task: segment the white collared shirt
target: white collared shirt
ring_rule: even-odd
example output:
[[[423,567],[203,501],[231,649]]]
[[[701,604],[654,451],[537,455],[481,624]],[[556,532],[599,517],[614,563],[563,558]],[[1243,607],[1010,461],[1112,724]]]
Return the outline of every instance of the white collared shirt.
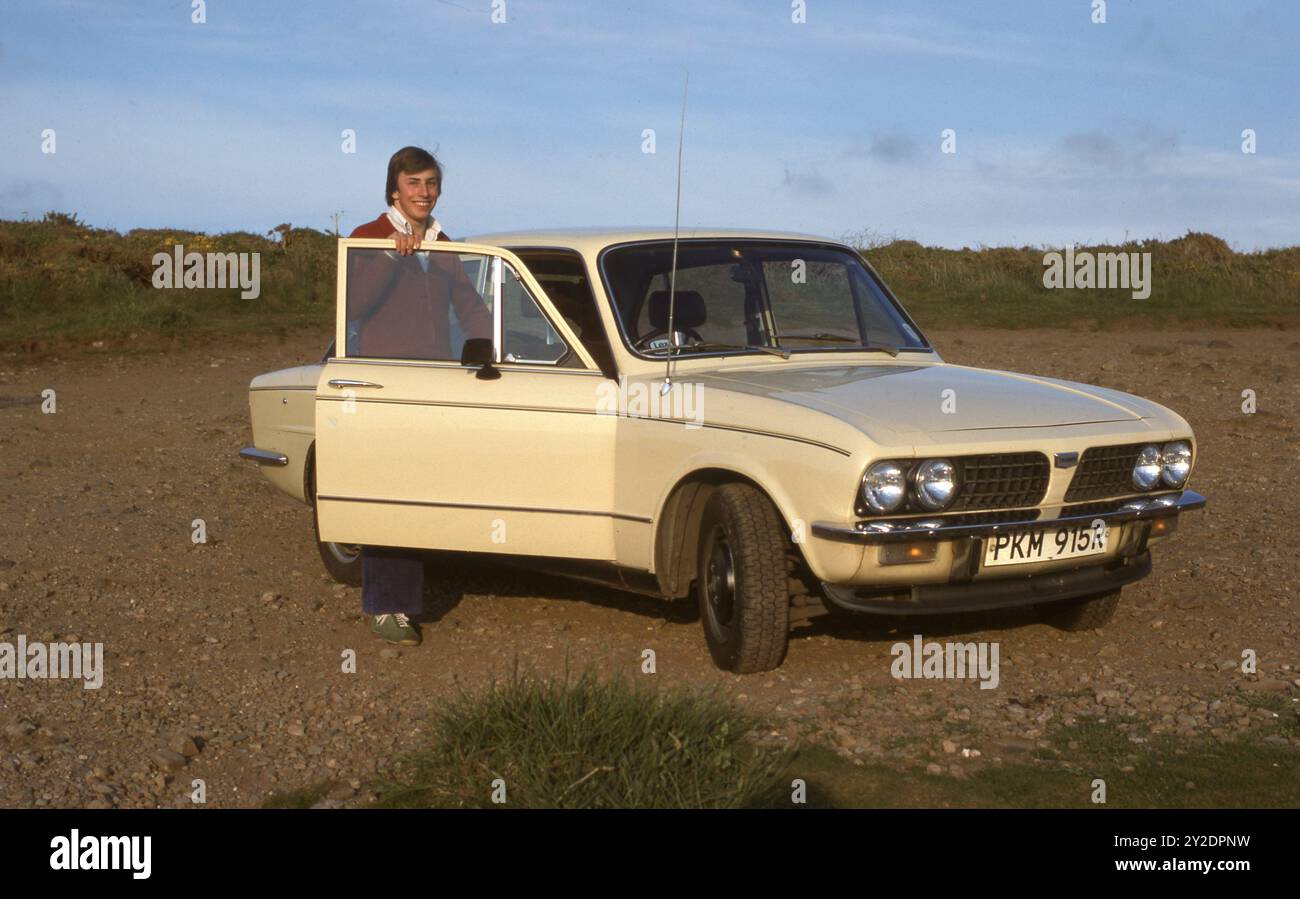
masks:
[[[405,234],[413,234],[414,230],[409,221],[395,205],[389,205],[387,212],[387,216],[397,232]],[[430,216],[426,229],[425,239],[430,241],[437,240],[442,229],[436,217]],[[428,251],[417,251],[416,255],[423,270],[428,271]]]

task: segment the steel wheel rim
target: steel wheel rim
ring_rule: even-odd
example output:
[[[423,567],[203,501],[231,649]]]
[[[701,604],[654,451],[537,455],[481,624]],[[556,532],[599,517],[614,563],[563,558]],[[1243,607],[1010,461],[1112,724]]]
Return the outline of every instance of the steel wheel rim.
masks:
[[[706,605],[714,632],[721,638],[723,628],[732,623],[736,608],[736,580],[734,556],[724,533],[719,527],[711,540],[709,556],[705,574],[705,587]]]
[[[327,542],[326,546],[332,556],[342,564],[352,564],[359,560],[361,549],[360,545]]]

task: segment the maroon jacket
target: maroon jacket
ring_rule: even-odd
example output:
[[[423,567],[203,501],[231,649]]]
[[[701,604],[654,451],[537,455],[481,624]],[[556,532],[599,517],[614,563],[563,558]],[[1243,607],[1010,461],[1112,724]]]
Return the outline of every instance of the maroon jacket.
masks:
[[[388,255],[366,254],[361,264],[349,267],[348,320],[364,319],[359,346],[351,351],[376,357],[451,360],[449,309],[454,309],[465,337],[492,337],[492,318],[477,290],[469,281],[456,253],[429,253],[427,273],[414,256],[394,260]],[[395,229],[384,213],[375,220],[357,227],[350,236],[356,238],[389,238]],[[440,232],[437,239],[451,241],[445,232]]]

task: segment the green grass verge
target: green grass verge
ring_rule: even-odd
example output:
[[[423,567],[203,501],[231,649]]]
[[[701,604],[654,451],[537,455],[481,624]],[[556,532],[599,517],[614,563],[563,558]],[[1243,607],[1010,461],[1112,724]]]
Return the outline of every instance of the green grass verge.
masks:
[[[334,313],[336,245],[334,236],[310,229],[291,229],[278,240],[244,232],[215,235],[168,229],[138,229],[125,233],[88,227],[72,216],[52,212],[40,221],[0,221],[0,345],[120,338],[132,335],[189,335],[210,333],[275,332],[312,324],[328,328]],[[196,290],[162,289],[153,286],[155,253],[171,254],[177,244],[187,253],[259,253],[260,294],[255,298],[242,298],[238,287]]]
[[[1135,322],[1157,325],[1193,324],[1238,327],[1293,323],[1300,317],[1300,246],[1239,253],[1215,235],[1191,232],[1173,240],[1136,240],[1114,245],[1079,245],[1076,250],[1098,253],[1150,253],[1150,296],[1136,300],[1131,289],[1049,289],[1043,285],[1044,253],[1062,248],[1007,247],[954,250],[923,246],[912,240],[883,240],[862,234],[845,238],[861,248],[922,328],[981,327],[1012,328],[1082,324],[1105,329]]]
[[[307,228],[287,229],[280,240],[245,232],[212,235],[172,229],[136,229],[125,233],[89,227],[72,215],[52,212],[39,221],[0,221],[0,346],[63,341],[85,342],[131,335],[228,334],[259,332],[310,325],[328,330],[334,310],[336,247],[333,235]],[[996,328],[1186,324],[1201,327],[1276,325],[1300,322],[1300,246],[1240,254],[1214,235],[1191,233],[1173,240],[1130,241],[1120,245],[1078,247],[1096,252],[1151,253],[1152,293],[1139,301],[1126,289],[1047,289],[1043,285],[1045,247],[954,249],[926,247],[909,240],[884,241],[864,232],[843,239],[860,247],[923,328],[991,327]],[[237,289],[170,290],[153,287],[154,253],[170,253],[178,243],[188,252],[259,252],[261,293],[256,299],[240,299]]]
[[[1092,801],[1095,779],[1106,781],[1106,808],[1300,807],[1300,751],[1252,737],[1229,742],[1138,734],[1139,742],[1107,720],[1085,719],[1049,733],[1050,748],[986,749],[978,761],[945,755],[941,775],[926,772],[927,744],[907,735],[890,742],[890,752],[913,762],[856,764],[820,742],[805,742],[791,750],[763,749],[747,738],[757,724],[717,694],[679,689],[661,692],[617,678],[602,681],[591,674],[552,680],[517,673],[480,692],[462,694],[441,710],[430,738],[410,751],[390,780],[373,786],[380,807],[465,808],[943,808],[999,808],[1100,807]],[[268,807],[310,807],[331,788],[328,781],[268,799]],[[1279,712],[1278,735],[1296,734],[1296,706],[1287,697],[1260,697],[1258,706]],[[796,779],[803,782],[804,803],[793,802]],[[962,768],[960,777],[947,771],[952,763]]]
[[[969,772],[963,777],[928,774],[923,763],[903,770],[884,764],[855,765],[820,744],[802,748],[794,755],[787,773],[808,782],[808,805],[825,807],[930,808],[1179,808],[1300,807],[1300,754],[1294,749],[1249,738],[1227,743],[1205,738],[1189,740],[1163,735],[1137,745],[1107,722],[1085,721],[1051,733],[1052,749],[994,763],[983,757],[977,768],[961,757],[948,756],[940,764],[960,764]],[[1106,781],[1105,806],[1092,802],[1094,779]]]

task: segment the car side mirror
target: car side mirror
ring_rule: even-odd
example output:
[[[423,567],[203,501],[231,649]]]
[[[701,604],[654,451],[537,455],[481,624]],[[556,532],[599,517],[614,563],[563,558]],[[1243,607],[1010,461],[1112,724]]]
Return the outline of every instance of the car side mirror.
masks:
[[[491,380],[501,378],[501,373],[492,365],[493,346],[490,338],[469,338],[463,343],[460,365],[465,366],[481,366],[475,377],[479,379]]]

